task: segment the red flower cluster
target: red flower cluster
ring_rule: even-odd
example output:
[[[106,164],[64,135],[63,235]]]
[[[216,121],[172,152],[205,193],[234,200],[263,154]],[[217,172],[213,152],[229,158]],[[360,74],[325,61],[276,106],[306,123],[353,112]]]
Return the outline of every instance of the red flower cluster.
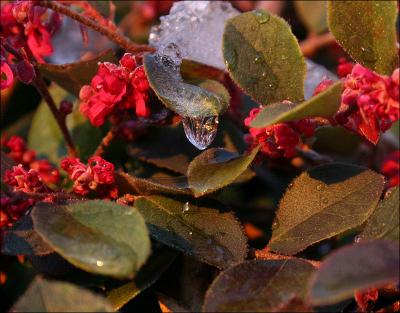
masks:
[[[42,179],[37,171],[33,169],[28,170],[28,171],[23,168],[22,164],[15,166],[10,170],[6,170],[4,177],[4,182],[10,186],[13,187],[13,191],[22,191],[28,193],[44,192],[48,190],[47,189],[42,180]]]
[[[310,137],[314,135],[315,124],[309,119],[303,119],[298,121],[277,124],[263,128],[250,128],[250,134],[246,135],[245,139],[247,143],[254,147],[260,144],[261,148],[261,151],[272,158],[277,158],[282,157],[289,158],[296,155],[295,148],[301,141],[301,135],[308,137]],[[250,111],[250,115],[246,118],[244,122],[247,127],[249,127],[252,120],[257,116],[260,111],[259,107]]]
[[[336,121],[343,126],[360,134],[374,144],[379,141],[380,132],[384,132],[390,128],[393,123],[399,119],[399,69],[396,69],[391,76],[381,76],[357,63],[353,68],[351,74],[346,77],[344,81],[344,90],[342,94],[342,102],[339,110],[335,117]]]
[[[115,113],[116,109],[122,110],[135,109],[137,116],[146,117],[150,115],[150,109],[146,105],[149,99],[148,92],[150,87],[145,74],[143,67],[138,65],[136,58],[131,54],[127,53],[120,59],[120,65],[113,64],[108,62],[100,63],[97,75],[94,76],[90,85],[83,86],[80,92],[80,98],[82,101],[80,108],[81,113],[88,117],[91,123],[96,126],[102,125],[108,115]]]
[[[118,191],[115,185],[114,174],[114,165],[97,156],[89,158],[88,165],[81,163],[79,159],[70,157],[64,158],[61,163],[61,168],[65,170],[74,182],[73,189],[74,192],[80,195],[88,195],[91,191],[95,191],[97,196],[100,198],[108,198],[115,199],[118,195]]]
[[[1,8],[1,29],[0,33],[15,49],[24,48],[30,54],[31,54],[40,62],[44,62],[43,57],[50,55],[53,51],[53,48],[51,42],[51,37],[60,25],[60,18],[57,12],[52,12],[49,16],[46,14],[47,10],[35,5],[35,1],[15,1],[6,3]]]
[[[337,73],[339,77],[340,78],[344,78],[348,75],[351,74],[354,64],[352,62],[348,62],[345,58],[340,58],[339,61],[339,63],[337,67]]]
[[[381,173],[384,174],[387,179],[388,179],[386,187],[389,188],[394,187],[400,185],[400,150],[398,150],[393,152],[384,159],[381,166]]]
[[[2,146],[6,151],[7,156],[11,158],[15,163],[20,164],[27,170],[32,169],[36,171],[41,178],[42,181],[47,184],[54,184],[58,183],[60,176],[59,171],[50,164],[48,160],[44,159],[37,160],[35,151],[28,149],[25,141],[22,137],[16,136],[11,136],[9,139],[2,142]]]
[[[2,196],[0,199],[0,208],[1,206],[0,215],[0,228],[5,226],[9,227],[23,215],[29,207],[30,207],[35,203],[34,199],[19,197],[21,196],[15,196],[11,197],[7,196]]]
[[[377,289],[375,288],[371,288],[363,292],[355,292],[354,297],[361,312],[368,312],[369,304],[374,302],[379,299],[378,298],[379,294]]]

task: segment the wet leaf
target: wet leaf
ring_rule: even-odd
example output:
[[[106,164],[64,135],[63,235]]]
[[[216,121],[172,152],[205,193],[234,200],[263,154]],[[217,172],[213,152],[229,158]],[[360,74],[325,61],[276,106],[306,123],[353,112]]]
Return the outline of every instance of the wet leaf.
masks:
[[[328,1],[328,21],[329,27],[336,39],[351,57],[359,63],[381,74],[390,75],[394,69],[398,67],[398,58],[396,40],[396,29],[397,7],[396,1],[336,1]]]
[[[36,111],[32,121],[28,136],[28,146],[39,154],[39,156],[44,156],[54,163],[59,164],[61,158],[67,154],[67,151],[64,139],[59,127],[46,103],[43,100]],[[67,116],[67,127],[68,127],[79,154],[82,160],[87,159],[94,151],[102,138],[102,134],[100,129],[92,126],[81,114],[75,104],[74,111]],[[62,100],[66,99],[72,101],[76,100],[61,88],[55,85],[51,85],[50,92],[58,105]]]
[[[150,230],[151,235],[157,240],[167,245],[219,268],[225,268],[244,259],[247,253],[247,243],[240,224],[231,212],[224,212],[217,209],[195,205],[188,202],[182,202],[160,196],[145,196],[135,199],[135,206],[143,215]]]
[[[134,281],[125,282],[107,292],[107,298],[113,306],[114,310],[118,310],[138,295],[144,290],[148,288],[156,282],[159,278],[175,259],[178,253],[179,252],[163,246],[162,248],[154,252],[148,261],[138,273],[138,274]]]
[[[23,215],[10,229],[5,229],[4,234],[2,234],[2,253],[8,255],[46,255],[55,252],[40,236],[33,228],[32,220],[30,215]]]
[[[218,276],[211,285],[206,294],[203,312],[270,312],[275,311],[290,301],[295,296],[302,300],[306,295],[306,289],[309,277],[314,271],[314,267],[307,262],[297,259],[291,259],[287,260],[270,260],[266,261],[258,260],[247,261],[233,266],[222,272]]]
[[[397,283],[399,278],[399,248],[398,243],[378,240],[379,241],[368,242],[349,245],[338,250],[329,255],[323,262],[311,281],[310,288],[310,300],[312,305],[324,305],[333,304],[352,297],[355,291],[371,288],[378,288],[390,283]]]
[[[198,118],[203,117],[217,116],[225,111],[230,103],[225,100],[226,94],[222,97],[219,95],[208,91],[200,87],[184,82],[176,66],[171,64],[172,60],[165,61],[159,56],[152,54],[147,54],[144,58],[144,65],[148,80],[152,88],[158,97],[164,104],[167,108],[184,117]],[[214,84],[220,84],[216,82]],[[219,89],[221,89],[222,84]]]
[[[64,312],[67,308],[69,312],[114,312],[111,306],[105,298],[88,290],[69,283],[63,282],[46,280],[40,277],[36,277],[25,292],[24,294],[13,307],[10,311],[15,312]]]
[[[221,148],[213,148],[207,150],[195,158],[190,164],[188,168],[187,174],[189,185],[196,197],[199,197],[230,184],[244,172],[254,159],[258,151],[258,148],[254,149],[250,154],[244,155],[240,155]]]
[[[188,184],[186,176],[177,177],[153,178],[141,178],[130,175],[126,173],[116,173],[116,181],[118,189],[121,194],[136,194],[141,195],[164,194],[178,194],[191,195],[192,193],[188,188]]]
[[[359,237],[362,240],[369,240],[382,239],[399,241],[400,236],[399,227],[399,212],[400,208],[399,191],[399,187],[396,187],[380,202],[372,214],[367,221],[366,225]]]
[[[370,216],[378,202],[383,188],[384,180],[382,176],[368,169],[357,166],[335,163],[320,166],[303,173],[290,184],[280,203],[273,226],[273,232],[269,246],[272,251],[283,254],[293,255],[303,250],[309,246],[324,239],[330,238],[352,228],[360,225]]]
[[[306,27],[308,31],[317,34],[324,32],[328,29],[326,12],[327,10],[327,5],[326,1],[294,1],[296,12],[299,16],[302,22]]]
[[[232,78],[248,95],[261,104],[268,104],[286,100],[293,102],[303,101],[304,95],[304,84],[306,72],[306,65],[295,36],[291,32],[290,27],[284,20],[263,10],[259,10],[241,14],[227,21],[225,27],[223,38],[223,54],[227,68]]]
[[[321,93],[299,104],[295,105],[291,103],[281,102],[269,105],[263,108],[262,110],[251,123],[252,127],[260,128],[283,122],[287,122],[302,119],[308,117],[321,117],[330,118],[338,111],[340,104],[342,88],[342,82],[337,82]]]
[[[38,66],[43,75],[50,80],[55,82],[67,91],[77,97],[79,96],[79,92],[82,86],[90,83],[93,77],[97,72],[99,62],[116,62],[116,58],[112,49],[104,51],[91,59],[79,61],[72,63],[68,63],[60,65],[52,64],[39,64]]]
[[[39,203],[33,208],[32,215],[34,228],[45,241],[58,253],[74,265],[89,272],[112,276],[118,278],[132,278],[145,262],[150,253],[150,242],[148,234],[143,218],[135,208],[116,204],[111,202],[98,200],[91,200],[83,202],[75,202],[64,205],[56,205],[45,203]]]

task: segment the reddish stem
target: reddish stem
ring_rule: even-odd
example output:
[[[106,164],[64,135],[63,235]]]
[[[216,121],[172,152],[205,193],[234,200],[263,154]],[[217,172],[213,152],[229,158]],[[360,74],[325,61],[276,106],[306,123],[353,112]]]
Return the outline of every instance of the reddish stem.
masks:
[[[65,15],[96,31],[103,35],[120,46],[125,50],[132,53],[147,52],[145,51],[152,52],[156,50],[148,45],[139,45],[134,43],[124,36],[117,31],[108,28],[98,24],[98,23],[72,10],[68,7],[64,5],[58,3],[54,1],[40,1],[37,5],[44,7],[49,8],[57,12]]]
[[[117,133],[118,128],[119,127],[114,125],[103,138],[101,142],[94,153],[94,156],[102,156],[107,148],[115,137]]]

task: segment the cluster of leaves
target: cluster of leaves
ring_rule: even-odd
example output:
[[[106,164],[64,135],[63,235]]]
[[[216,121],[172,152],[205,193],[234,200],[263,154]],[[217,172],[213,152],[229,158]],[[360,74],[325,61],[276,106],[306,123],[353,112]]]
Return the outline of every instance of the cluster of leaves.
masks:
[[[388,306],[398,294],[399,262],[399,186],[385,191],[385,178],[367,166],[357,166],[353,148],[360,140],[339,128],[320,129],[316,144],[325,145],[334,161],[314,167],[306,165],[303,172],[285,160],[275,172],[254,164],[259,148],[244,153],[243,131],[227,113],[213,146],[200,154],[185,140],[181,124],[150,128],[145,135],[129,145],[111,144],[105,156],[117,166],[115,181],[120,197],[117,201],[78,198],[66,192],[56,193],[51,201],[39,202],[11,227],[4,230],[2,238],[2,253],[10,256],[25,255],[38,273],[13,307],[13,311],[103,311],[129,310],[129,305],[157,300],[164,311],[243,312],[305,312],[319,309],[336,311],[352,308],[353,293],[385,287],[388,295],[382,303]],[[227,71],[234,82],[256,102],[265,105],[260,113],[251,123],[254,128],[311,117],[330,119],[339,109],[342,85],[340,80],[309,100],[303,100],[306,64],[299,45],[288,24],[281,18],[265,11],[258,10],[237,15],[225,23],[222,49]],[[324,19],[310,20],[306,26],[318,33],[330,29],[336,39],[355,61],[381,74],[391,74],[398,65],[395,27],[396,3],[391,1],[328,1],[328,27]],[[158,63],[154,54],[145,54],[144,60],[145,71],[154,93],[167,108],[183,117],[196,118],[225,113],[229,103],[229,94],[221,82],[227,77],[220,70],[184,61],[178,73]],[[55,83],[49,89],[57,104],[66,99],[76,103],[66,122],[81,159],[88,160],[102,140],[105,128],[95,128],[80,115],[76,99],[82,86],[89,83],[96,72],[98,62],[115,62],[114,52],[109,49],[90,59],[62,65],[41,64],[37,67],[44,76]],[[58,165],[66,153],[65,140],[48,107],[42,102],[29,122],[28,144],[30,148]],[[247,224],[259,224],[263,229],[257,240],[252,240]],[[1,176],[15,164],[2,154]],[[308,10],[306,0],[296,3],[301,16]],[[149,287],[152,293],[143,300],[139,299]],[[317,11],[325,17],[325,3]],[[5,284],[14,284],[12,275]],[[350,147],[342,147],[347,139]],[[284,172],[289,165],[292,173]],[[273,203],[280,199],[276,210]]]

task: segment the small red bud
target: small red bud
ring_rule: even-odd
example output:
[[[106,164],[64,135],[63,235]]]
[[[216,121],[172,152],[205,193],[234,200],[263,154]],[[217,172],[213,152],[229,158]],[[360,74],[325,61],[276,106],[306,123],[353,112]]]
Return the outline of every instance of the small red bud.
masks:
[[[62,114],[67,115],[71,113],[73,108],[73,103],[67,100],[62,100],[64,101],[61,101],[59,110]]]
[[[30,84],[35,77],[36,76],[34,68],[32,64],[26,60],[25,59],[16,63],[14,68],[19,80],[25,84]]]

